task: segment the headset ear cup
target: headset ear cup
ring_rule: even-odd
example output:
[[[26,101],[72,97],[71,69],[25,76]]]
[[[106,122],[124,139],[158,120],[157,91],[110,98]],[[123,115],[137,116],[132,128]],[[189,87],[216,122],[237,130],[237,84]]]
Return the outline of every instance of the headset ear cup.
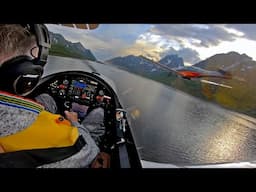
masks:
[[[40,78],[43,74],[43,70],[44,71],[43,67],[39,65],[35,65],[33,64],[29,70],[28,69],[27,73],[40,76]]]
[[[0,88],[6,91],[21,95],[26,94],[24,93],[29,92],[36,86],[40,79],[43,73],[43,67],[39,65],[35,65],[33,60],[31,60],[31,58],[27,56],[21,56],[14,58],[2,64],[0,68],[0,72],[1,78]]]
[[[38,83],[40,79],[40,76],[36,75],[35,77],[31,77],[31,75],[21,75],[14,81],[13,86],[14,93],[22,96],[26,96],[28,94],[35,88]]]
[[[13,84],[14,90],[16,94],[24,96],[31,92],[36,86],[39,82],[43,73],[43,67],[39,65],[36,65],[32,64],[29,68],[20,75]]]

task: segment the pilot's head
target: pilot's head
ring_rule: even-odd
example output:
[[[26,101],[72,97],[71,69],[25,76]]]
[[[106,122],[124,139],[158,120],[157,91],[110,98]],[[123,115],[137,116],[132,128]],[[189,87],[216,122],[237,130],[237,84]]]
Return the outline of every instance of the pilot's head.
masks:
[[[0,80],[0,90],[20,95],[27,95],[37,84],[43,72],[43,66],[39,65],[37,61],[38,53],[39,49],[37,44],[37,40],[36,36],[32,33],[28,29],[26,25],[14,24],[0,24]]]
[[[0,65],[6,61],[18,56],[25,55],[26,55],[31,58],[36,56],[37,58],[38,50],[38,49],[35,35],[29,32],[26,28],[19,24],[0,24],[0,49],[1,47],[0,56]]]

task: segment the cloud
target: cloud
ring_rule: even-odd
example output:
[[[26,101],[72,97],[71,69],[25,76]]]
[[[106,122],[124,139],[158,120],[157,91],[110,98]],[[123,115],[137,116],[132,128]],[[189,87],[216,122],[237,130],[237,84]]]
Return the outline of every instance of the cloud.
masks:
[[[160,54],[166,50],[167,50],[167,48],[162,41],[159,36],[152,35],[148,35],[147,33],[145,34],[140,35],[136,41],[126,49],[123,49],[121,53],[122,56],[129,55],[135,55],[137,56],[142,55],[152,58],[150,59],[159,60],[160,58]],[[158,39],[158,41],[155,40]]]
[[[72,42],[81,42],[84,46],[86,48],[90,49],[95,55],[97,59],[102,60],[106,60],[115,57],[120,56],[124,50],[133,45],[141,31],[142,33],[149,29],[149,25],[129,24],[101,24],[97,29],[89,31],[89,30],[76,29],[55,25],[48,25],[49,30],[53,32],[62,34],[66,39]]]
[[[108,41],[110,39],[121,39],[127,43],[127,44],[131,44],[136,40],[139,35],[146,32],[150,27],[150,25],[146,24],[101,24],[97,30],[95,31],[93,31],[93,35],[99,39],[104,41]]]
[[[243,33],[243,35],[241,35],[245,38],[253,40],[256,40],[256,24],[226,24],[225,26],[229,28],[231,28]]]
[[[162,58],[167,55],[173,54],[177,54],[179,56],[183,58],[184,62],[191,64],[194,64],[200,61],[201,60],[197,51],[189,48],[183,48],[179,50],[176,50],[172,48],[170,48],[170,49],[162,53],[161,54],[161,58]]]
[[[143,55],[148,57],[156,61],[158,61],[165,56],[169,54],[176,54],[183,58],[186,63],[193,64],[199,61],[200,61],[199,55],[197,51],[193,49],[185,47],[178,41],[171,39],[172,40],[167,39],[162,36],[153,34],[149,32],[142,34],[138,37],[138,38],[133,45],[126,49],[122,52],[122,55]]]
[[[234,41],[237,36],[236,34],[228,32],[222,25],[208,24],[209,25],[203,24],[157,24],[159,25],[154,25],[149,31],[153,34],[159,35],[166,38],[167,39],[173,39],[177,41],[184,46],[188,43],[198,47],[205,47],[216,46],[223,41]]]
[[[216,52],[220,52],[221,47],[223,43],[230,43],[228,49],[232,50],[234,48],[230,45],[238,39],[247,38],[256,40],[256,25],[244,24],[156,24],[152,25],[148,24],[101,24],[96,30],[88,30],[76,29],[55,25],[48,25],[50,31],[60,33],[68,40],[74,42],[81,42],[86,48],[90,49],[99,60],[105,60],[120,56],[125,56],[130,54],[137,55],[142,55],[150,57],[155,60],[159,60],[163,55],[170,54],[177,54],[184,58],[185,62],[193,64],[199,61],[203,54],[200,53],[207,51],[207,56],[212,55]]]

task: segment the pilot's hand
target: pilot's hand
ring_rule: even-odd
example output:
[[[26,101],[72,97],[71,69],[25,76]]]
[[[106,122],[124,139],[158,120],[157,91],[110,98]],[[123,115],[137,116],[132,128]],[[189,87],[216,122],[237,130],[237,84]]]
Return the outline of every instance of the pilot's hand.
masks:
[[[5,151],[1,144],[0,145],[0,153],[4,153]]]
[[[78,122],[78,114],[75,112],[64,111],[67,121],[68,120],[72,122]]]
[[[93,168],[110,168],[110,156],[109,154],[104,152],[100,152],[96,157],[92,163],[90,167]]]

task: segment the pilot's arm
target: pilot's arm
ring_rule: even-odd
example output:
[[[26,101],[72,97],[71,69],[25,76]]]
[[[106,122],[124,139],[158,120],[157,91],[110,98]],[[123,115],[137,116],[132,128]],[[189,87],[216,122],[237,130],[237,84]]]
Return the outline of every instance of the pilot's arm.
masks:
[[[93,168],[110,168],[110,155],[104,152],[99,152],[98,154],[92,163],[90,167]],[[75,122],[79,123],[78,122],[78,114],[74,112],[71,112],[65,111],[66,118],[70,121],[74,123]]]
[[[74,168],[89,167],[94,160],[97,156],[99,154],[100,150],[91,136],[89,130],[87,129],[82,125],[78,122],[78,117],[77,113],[73,112],[65,111],[64,114],[65,112],[66,119],[70,121],[72,125],[72,126],[77,127],[80,135],[82,135],[86,143],[86,145],[77,153],[72,156],[58,162],[47,164],[40,166],[40,168],[67,168],[69,167]]]
[[[39,95],[34,98],[36,102],[37,102],[44,106],[46,111],[48,111],[55,114],[56,112],[57,114],[57,109],[58,109],[55,101],[49,94],[43,93]]]

